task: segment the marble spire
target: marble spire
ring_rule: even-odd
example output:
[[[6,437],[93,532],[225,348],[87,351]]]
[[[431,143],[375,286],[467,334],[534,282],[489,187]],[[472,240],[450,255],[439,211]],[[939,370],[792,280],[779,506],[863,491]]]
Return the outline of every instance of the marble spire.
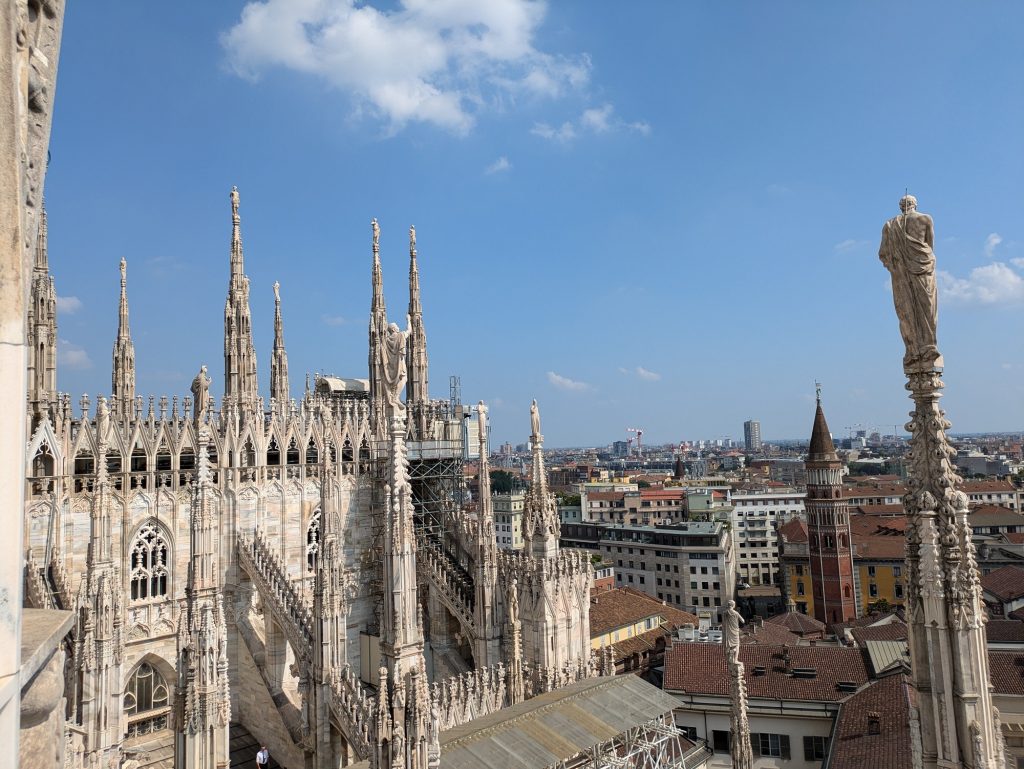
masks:
[[[122,423],[126,423],[131,419],[135,395],[135,353],[129,326],[129,311],[126,284],[126,261],[123,257],[120,261],[120,291],[118,328],[113,350],[112,390],[115,400],[115,418]]]
[[[229,763],[230,697],[228,671],[229,666],[226,624],[220,585],[222,580],[218,555],[218,537],[219,523],[217,493],[213,483],[207,447],[210,437],[205,427],[200,429],[197,481],[191,488],[189,558],[185,590],[185,604],[179,618],[177,638],[177,681],[174,722],[176,733],[175,769],[220,769]]]
[[[47,410],[49,404],[56,401],[57,333],[56,293],[54,282],[48,268],[48,242],[47,217],[44,205],[40,213],[39,226],[26,320],[28,364],[28,398],[30,406],[31,430]]]
[[[524,543],[524,551],[531,552],[534,556],[544,558],[558,554],[560,525],[555,500],[548,490],[546,471],[543,455],[543,436],[541,432],[539,408],[535,399],[531,405],[531,433],[532,469],[531,485],[524,501],[523,531]]]
[[[76,693],[76,717],[84,732],[86,765],[119,765],[123,735],[122,720],[122,681],[124,608],[123,589],[117,564],[114,559],[112,518],[116,504],[105,461],[110,429],[110,417],[106,398],[99,397],[96,408],[95,431],[98,460],[90,518],[89,543],[86,560],[86,571],[80,583],[77,602],[75,644],[75,668],[83,672]]]
[[[905,346],[904,368],[908,381],[906,386],[914,405],[905,428],[911,433],[907,493],[902,497],[907,518],[907,616],[912,675],[917,692],[920,729],[913,734],[923,767],[963,767],[967,769],[996,769],[1005,766],[1003,739],[991,695],[984,609],[966,493],[952,461],[956,453],[945,435],[951,425],[940,406],[943,360],[937,344],[937,295],[935,280],[934,228],[931,217],[916,210],[917,200],[909,195],[900,200],[901,214],[885,223],[879,256],[892,275],[894,304]]]
[[[387,405],[386,387],[384,379],[383,361],[385,342],[387,334],[387,313],[384,295],[379,243],[380,229],[376,219],[371,221],[372,233],[372,271],[371,276],[372,286],[371,309],[369,325],[368,370],[370,382],[370,428],[378,438],[385,438],[389,429],[386,416]]]
[[[288,363],[284,340],[281,307],[280,284],[276,281],[273,286],[275,300],[274,333],[270,380],[271,396],[276,402],[278,410],[283,413],[286,409],[290,399],[288,372]]]
[[[753,769],[753,757],[751,745],[751,736],[748,715],[748,706],[744,664],[739,659],[741,645],[739,626],[744,620],[736,610],[734,601],[729,600],[727,610],[723,613],[724,636],[724,646],[730,679],[731,695],[730,724],[730,752],[733,769]]]
[[[496,617],[496,604],[499,593],[497,584],[498,576],[498,558],[497,539],[489,476],[488,421],[488,408],[481,400],[477,408],[479,433],[478,441],[479,455],[478,481],[479,485],[479,508],[477,546],[474,563],[474,588],[475,592],[474,609],[475,624],[478,629],[474,659],[479,667],[494,665],[501,660],[501,647],[500,643],[501,629]]]
[[[407,350],[407,363],[408,379],[406,389],[407,395],[406,399],[414,435],[424,435],[427,429],[427,417],[426,406],[429,400],[428,389],[428,364],[426,334],[424,324],[419,279],[415,226],[409,229],[410,246],[409,291],[409,306],[408,310],[410,335]]]
[[[255,349],[253,344],[250,306],[249,301],[249,280],[244,271],[239,208],[239,196],[237,188],[233,186],[230,196],[232,215],[232,233],[230,251],[230,278],[225,310],[225,377],[224,402],[237,409],[240,414],[254,414],[258,408],[259,400]]]

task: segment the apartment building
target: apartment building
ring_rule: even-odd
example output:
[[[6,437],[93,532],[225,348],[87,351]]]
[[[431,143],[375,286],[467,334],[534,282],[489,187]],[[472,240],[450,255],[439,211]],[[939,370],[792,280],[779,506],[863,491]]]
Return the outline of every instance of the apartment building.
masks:
[[[508,550],[518,550],[523,548],[522,522],[525,499],[524,493],[512,493],[510,494],[494,494],[492,499],[498,548]]]
[[[732,520],[736,551],[737,576],[739,584],[756,585],[778,585],[781,580],[777,534],[778,527],[791,518],[804,516],[805,492],[766,490],[734,492],[730,501],[733,507]]]
[[[665,526],[617,525],[597,526],[598,548],[605,560],[614,562],[616,586],[632,587],[676,607],[699,615],[704,611],[715,625],[721,622],[722,608],[734,594],[735,558],[730,527],[725,520],[693,521]]]

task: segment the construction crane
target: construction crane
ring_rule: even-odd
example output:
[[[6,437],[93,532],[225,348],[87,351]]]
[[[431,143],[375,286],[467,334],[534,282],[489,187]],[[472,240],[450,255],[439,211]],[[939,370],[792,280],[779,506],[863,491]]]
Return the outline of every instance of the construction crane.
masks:
[[[630,427],[632,428],[627,428],[627,432],[634,433],[636,434],[636,452],[637,456],[642,456],[642,436],[644,431],[643,428],[634,428]]]

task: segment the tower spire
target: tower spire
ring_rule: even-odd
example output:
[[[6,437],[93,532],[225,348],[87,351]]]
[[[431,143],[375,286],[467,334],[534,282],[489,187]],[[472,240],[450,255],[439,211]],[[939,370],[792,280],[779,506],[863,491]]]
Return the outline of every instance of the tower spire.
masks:
[[[274,339],[271,363],[271,396],[276,402],[278,409],[283,412],[290,398],[287,355],[284,342],[280,292],[280,284],[276,281],[273,286],[275,301],[274,332]]]
[[[236,187],[232,187],[230,195],[232,214],[232,234],[230,252],[230,277],[228,294],[225,307],[225,380],[224,397],[225,403],[239,410],[243,415],[255,413],[259,402],[255,349],[253,344],[249,300],[249,279],[244,273],[239,207],[239,195]]]
[[[548,492],[546,470],[543,457],[543,436],[541,431],[539,410],[535,398],[531,405],[531,429],[532,471],[531,486],[524,504],[523,532],[526,548],[538,557],[549,557],[557,554],[559,547],[558,539],[560,528],[557,511],[553,497]]]
[[[135,395],[135,354],[129,326],[129,311],[126,287],[126,261],[123,257],[120,261],[120,293],[118,330],[113,349],[112,392],[115,397],[115,418],[122,423],[129,421],[132,413]]]
[[[429,398],[428,391],[428,362],[426,344],[426,336],[423,318],[418,269],[415,226],[411,226],[409,232],[410,245],[409,292],[409,325],[410,335],[407,350],[407,405],[411,413],[410,417],[415,436],[423,436],[427,430],[427,416],[426,406]]]
[[[30,431],[48,410],[49,406],[56,398],[56,353],[57,335],[56,296],[54,281],[48,270],[48,249],[47,218],[44,204],[40,216],[35,258],[26,323],[28,359],[28,396],[31,420]]]
[[[489,477],[488,420],[488,408],[481,400],[477,407],[479,434],[478,438],[479,456],[479,516],[478,537],[474,581],[475,594],[474,611],[478,634],[474,656],[480,668],[496,664],[501,658],[500,638],[501,630],[496,618],[498,556],[495,524]]]
[[[373,255],[371,279],[372,283],[371,313],[369,322],[368,369],[370,384],[370,429],[380,438],[385,438],[389,429],[386,420],[386,401],[383,364],[384,346],[387,329],[387,315],[383,289],[383,281],[379,250],[380,228],[375,218],[371,221],[372,233],[372,251]]]

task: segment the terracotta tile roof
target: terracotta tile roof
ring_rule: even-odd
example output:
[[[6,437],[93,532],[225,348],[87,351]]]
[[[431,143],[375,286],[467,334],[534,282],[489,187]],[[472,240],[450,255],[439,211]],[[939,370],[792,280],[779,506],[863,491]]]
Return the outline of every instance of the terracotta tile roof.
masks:
[[[804,543],[808,542],[808,533],[806,521],[800,518],[793,517],[777,529],[778,533],[786,542],[797,543]]]
[[[995,694],[1000,694],[1024,696],[1024,652],[1008,651],[988,651],[990,679]]]
[[[988,504],[983,504],[972,508],[969,514],[969,522],[971,526],[1024,526],[1024,514],[998,505]]]
[[[1012,482],[1007,480],[974,479],[976,480],[966,480],[962,483],[961,488],[965,493],[1012,493],[1016,491],[1016,488]]]
[[[1004,533],[1005,538],[1006,536],[1007,541],[1013,544],[1024,544],[1024,532],[1008,532]]]
[[[748,644],[740,646],[740,659],[744,664],[748,693],[751,698],[838,702],[850,694],[839,689],[838,682],[849,682],[859,687],[869,680],[869,669],[864,650],[840,647],[812,646],[780,646]],[[728,696],[731,690],[724,647],[720,644],[679,642],[666,650],[665,661],[664,690]],[[814,678],[794,677],[786,668],[785,654],[789,654],[789,669],[814,669]],[[755,668],[764,668],[764,674],[758,674]]]
[[[588,501],[620,501],[624,500],[625,492],[608,491],[610,492],[590,492],[586,494]]]
[[[850,629],[850,634],[857,645],[863,647],[867,641],[896,641],[908,639],[908,626],[903,622],[898,620],[890,623]]]
[[[741,644],[753,644],[783,646],[795,646],[801,641],[800,637],[781,625],[770,623],[760,623],[748,622],[743,628],[741,639]]]
[[[1007,618],[1015,620],[1024,622],[1024,607],[1023,607],[1010,612],[1007,616]]]
[[[857,505],[851,512],[855,514],[878,516],[884,517],[891,516],[901,516],[905,514],[905,510],[902,504],[894,504],[892,505],[886,504],[884,505]]]
[[[850,516],[851,534],[855,548],[855,555],[858,559],[873,560],[896,560],[905,558],[905,540],[906,518],[882,518],[875,516]]]
[[[988,622],[986,626],[986,632],[988,643],[1024,643],[1024,623],[1016,619],[993,619]]]
[[[1008,565],[981,576],[980,580],[983,590],[1001,601],[1009,601],[1024,596],[1024,568]]]
[[[699,619],[694,615],[667,605],[647,594],[627,587],[604,591],[592,596],[590,608],[590,631],[592,637],[599,636],[619,628],[633,624],[652,616],[661,616],[671,631],[686,623],[699,625]]]
[[[913,763],[909,717],[911,705],[916,705],[916,697],[909,677],[902,674],[884,677],[848,698],[841,706],[837,719],[829,763],[830,769],[912,769]],[[878,719],[878,734],[869,733],[869,720]]]
[[[765,620],[766,624],[771,624],[783,627],[800,636],[817,633],[823,633],[825,629],[825,624],[810,616],[797,611],[790,611],[785,613],[774,616]]]
[[[636,653],[642,656],[646,652],[650,652],[656,649],[659,639],[663,639],[667,645],[668,641],[665,630],[660,628],[656,628],[633,637],[611,644],[615,662],[621,662]]]

